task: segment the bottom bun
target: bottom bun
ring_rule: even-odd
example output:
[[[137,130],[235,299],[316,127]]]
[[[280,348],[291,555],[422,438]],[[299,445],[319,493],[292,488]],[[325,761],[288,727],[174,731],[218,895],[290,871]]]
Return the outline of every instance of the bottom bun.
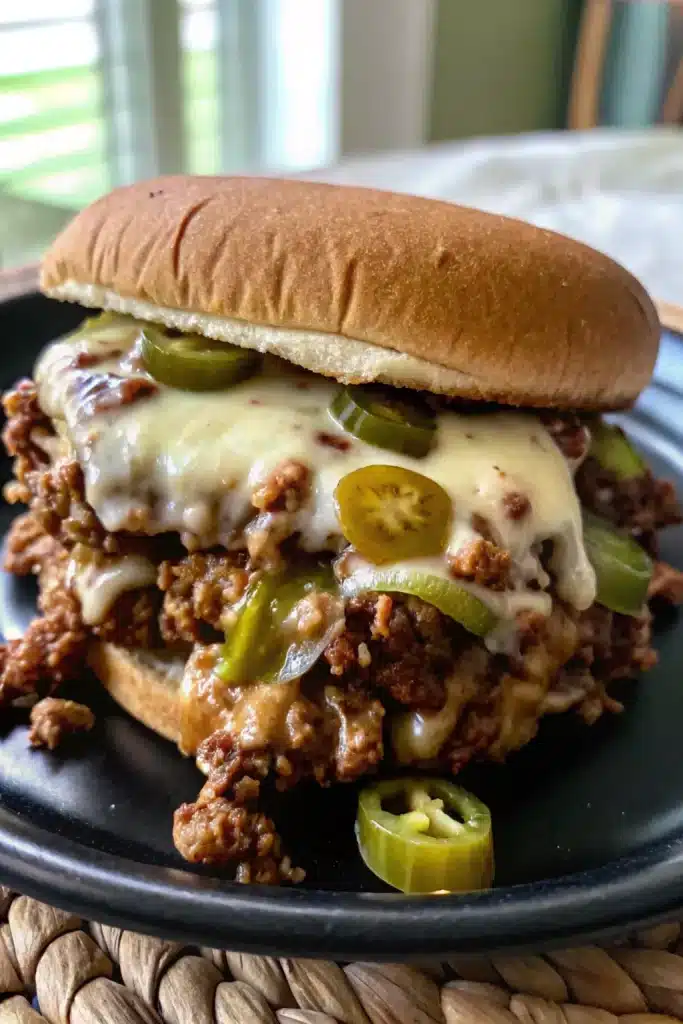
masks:
[[[181,656],[141,650],[131,650],[109,643],[97,643],[92,645],[88,659],[91,667],[105,688],[123,709],[143,724],[168,740],[177,743],[180,737],[180,689],[185,660]]]

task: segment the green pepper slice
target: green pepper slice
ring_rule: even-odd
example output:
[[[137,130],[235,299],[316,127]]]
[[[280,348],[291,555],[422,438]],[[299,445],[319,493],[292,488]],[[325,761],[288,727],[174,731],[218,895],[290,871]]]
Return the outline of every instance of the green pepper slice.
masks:
[[[360,793],[356,823],[356,834],[360,853],[367,867],[384,882],[406,893],[465,892],[490,887],[493,876],[493,843],[490,811],[480,800],[460,787],[441,779],[402,778],[380,782],[365,789]]]
[[[364,592],[396,592],[416,597],[434,606],[477,636],[484,636],[492,630],[498,621],[496,615],[487,605],[458,582],[430,573],[401,567],[381,569],[370,568],[357,571],[343,581],[341,587],[343,595],[348,598]]]
[[[108,334],[113,328],[117,328],[126,333],[137,330],[139,326],[133,317],[129,315],[106,310],[84,319],[79,325],[68,337],[74,341],[88,335],[97,335],[104,332]]]
[[[589,451],[589,455],[597,461],[603,469],[610,471],[619,479],[630,479],[642,476],[646,471],[647,467],[645,461],[633,446],[625,434],[619,427],[597,419],[591,426],[591,443]]]
[[[276,577],[265,574],[249,585],[244,595],[235,609],[236,619],[226,638],[226,643],[222,646],[220,659],[217,666],[217,673],[224,681],[239,684],[253,681],[259,678],[258,672],[261,664],[267,661],[272,652],[273,638],[269,631],[270,605],[276,591]]]
[[[343,607],[340,601],[328,603],[326,619],[312,636],[302,637],[296,634],[288,619],[297,604],[309,594],[324,592],[336,598],[337,586],[331,566],[318,566],[289,577],[282,574],[264,574],[251,584],[236,608],[236,619],[226,638],[217,668],[218,675],[226,682],[240,685],[255,681],[268,682],[284,682],[304,675],[318,659],[343,619]]]
[[[436,417],[427,406],[415,400],[378,385],[345,386],[336,395],[330,407],[331,414],[338,424],[355,437],[371,445],[418,457],[428,454],[434,440],[436,429]]]
[[[596,573],[597,589],[596,601],[611,610],[629,616],[636,616],[641,612],[646,599],[653,568],[651,559],[632,537],[617,530],[609,523],[584,509],[584,543],[588,557]]]
[[[452,501],[444,489],[434,481],[412,470],[390,465],[373,465],[360,468],[343,477],[338,484],[334,494],[338,517],[344,536],[365,557],[377,564],[438,554],[445,549],[452,515]]]
[[[114,325],[121,324],[132,324],[133,318],[126,314],[118,313],[110,310],[106,310],[86,318],[79,327],[77,331],[90,331],[101,328],[107,328]]]
[[[142,358],[148,372],[157,380],[173,388],[190,391],[202,391],[219,390],[242,381],[256,372],[260,362],[260,354],[233,345],[208,339],[200,335],[192,334],[170,337],[159,330],[147,326],[142,331]]]

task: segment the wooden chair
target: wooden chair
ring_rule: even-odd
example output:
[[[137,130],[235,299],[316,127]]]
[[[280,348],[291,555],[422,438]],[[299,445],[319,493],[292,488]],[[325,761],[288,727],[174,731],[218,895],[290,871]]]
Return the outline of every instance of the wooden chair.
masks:
[[[568,109],[568,128],[583,130],[595,127],[599,124],[599,111],[605,64],[615,10],[615,0],[585,0],[580,26],[570,90]],[[683,122],[683,55],[662,103],[660,118],[662,122],[676,124]],[[681,0],[671,0],[671,6],[681,6]],[[655,0],[664,4],[667,0]]]

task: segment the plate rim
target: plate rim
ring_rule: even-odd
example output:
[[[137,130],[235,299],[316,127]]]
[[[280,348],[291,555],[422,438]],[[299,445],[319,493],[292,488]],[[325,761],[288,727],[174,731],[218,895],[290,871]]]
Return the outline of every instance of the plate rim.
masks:
[[[683,906],[683,838],[654,840],[639,852],[594,869],[546,880],[459,896],[407,896],[400,894],[247,886],[178,869],[147,864],[96,849],[36,825],[20,812],[0,805],[0,878],[10,887],[88,919],[171,940],[241,952],[346,960],[353,959],[407,961],[461,954],[536,951],[609,938],[673,918]]]

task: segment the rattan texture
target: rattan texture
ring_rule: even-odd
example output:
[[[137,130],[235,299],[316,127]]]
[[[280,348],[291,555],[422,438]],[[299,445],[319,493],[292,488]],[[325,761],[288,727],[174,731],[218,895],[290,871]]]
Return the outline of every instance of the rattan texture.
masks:
[[[680,924],[662,925],[608,947],[590,946],[540,955],[459,958],[420,967],[356,962],[342,965],[320,960],[289,960],[195,948],[83,921],[75,916],[0,887],[0,1024],[201,1024],[659,1024],[683,1020],[683,935]],[[41,1013],[31,1007],[35,996]]]

